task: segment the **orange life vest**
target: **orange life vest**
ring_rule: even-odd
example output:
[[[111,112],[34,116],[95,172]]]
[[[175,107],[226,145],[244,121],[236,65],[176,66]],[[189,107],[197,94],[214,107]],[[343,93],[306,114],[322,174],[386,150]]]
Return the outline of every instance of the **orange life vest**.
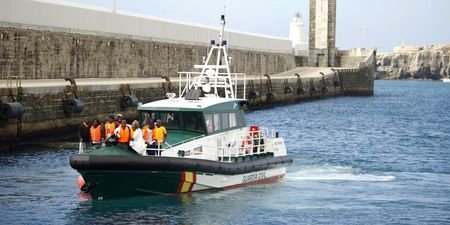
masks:
[[[115,124],[113,121],[112,123],[106,122],[105,125],[105,138],[106,136],[107,138],[109,133],[109,136],[113,136],[114,135],[114,131],[116,127],[115,128]]]
[[[101,131],[101,127],[99,124],[95,129],[94,126],[91,126],[90,130],[91,140],[93,142],[100,142],[102,139]]]
[[[152,130],[152,140],[156,140],[156,127],[157,129],[156,125]]]
[[[118,133],[120,137],[118,138],[118,142],[121,143],[128,143],[130,141],[131,133],[130,128],[127,126],[126,125],[124,130],[122,126],[120,126],[119,131]]]
[[[145,126],[142,128],[143,132],[143,138],[145,142],[147,142],[149,135],[149,126],[147,126],[149,125]]]

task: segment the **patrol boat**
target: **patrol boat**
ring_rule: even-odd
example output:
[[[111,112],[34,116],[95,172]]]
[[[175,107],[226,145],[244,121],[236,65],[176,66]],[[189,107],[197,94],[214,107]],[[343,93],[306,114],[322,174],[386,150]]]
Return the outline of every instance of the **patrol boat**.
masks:
[[[244,112],[247,102],[245,98],[246,75],[242,73],[230,73],[231,58],[227,53],[227,43],[223,38],[225,18],[222,14],[218,41],[212,40],[208,55],[203,61],[203,65],[195,65],[196,72],[179,72],[179,92],[177,97],[175,93],[167,93],[167,99],[156,101],[141,105],[137,109],[141,121],[149,117],[162,120],[167,130],[167,137],[164,143],[157,148],[147,148],[147,152],[157,154],[145,156],[114,146],[101,147],[90,151],[84,151],[70,157],[70,165],[82,175],[80,187],[82,191],[90,194],[92,199],[99,200],[110,198],[149,195],[171,194],[232,188],[254,184],[271,183],[285,176],[287,167],[294,161],[287,153],[283,138],[279,137],[278,132],[257,125],[247,126],[245,121]]]

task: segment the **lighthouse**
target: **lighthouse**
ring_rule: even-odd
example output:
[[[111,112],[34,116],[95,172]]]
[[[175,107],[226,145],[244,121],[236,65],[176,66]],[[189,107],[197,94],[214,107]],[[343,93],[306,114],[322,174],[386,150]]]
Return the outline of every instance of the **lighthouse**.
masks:
[[[295,55],[307,55],[307,44],[305,40],[304,27],[303,18],[302,20],[301,14],[297,12],[294,16],[290,24],[289,31],[289,39],[290,39],[292,43],[292,47],[294,50]]]

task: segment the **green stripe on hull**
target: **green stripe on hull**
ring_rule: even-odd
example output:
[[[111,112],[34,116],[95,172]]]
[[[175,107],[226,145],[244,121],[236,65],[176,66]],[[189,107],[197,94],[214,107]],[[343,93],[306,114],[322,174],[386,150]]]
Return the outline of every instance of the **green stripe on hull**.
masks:
[[[103,199],[129,197],[140,195],[153,195],[177,193],[179,185],[182,179],[182,172],[169,172],[147,171],[134,171],[130,172],[124,171],[79,171],[85,181],[86,185],[91,188],[90,192],[92,199],[99,200]]]

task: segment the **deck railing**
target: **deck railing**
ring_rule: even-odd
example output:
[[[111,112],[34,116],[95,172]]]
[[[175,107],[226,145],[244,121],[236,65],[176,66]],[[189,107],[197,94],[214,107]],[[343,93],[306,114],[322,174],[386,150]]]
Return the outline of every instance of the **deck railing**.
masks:
[[[179,76],[179,97],[185,96],[188,91],[196,88],[200,88],[202,84],[205,85],[209,85],[212,92],[216,89],[221,90],[232,90],[235,98],[245,99],[246,89],[246,73],[230,73],[231,77],[230,79],[227,73],[219,73],[215,76],[201,76],[202,72],[178,72]],[[238,88],[237,90],[239,84],[242,84],[243,88],[243,91],[239,97],[238,93]],[[223,93],[226,95],[221,97],[228,97],[227,93]]]

